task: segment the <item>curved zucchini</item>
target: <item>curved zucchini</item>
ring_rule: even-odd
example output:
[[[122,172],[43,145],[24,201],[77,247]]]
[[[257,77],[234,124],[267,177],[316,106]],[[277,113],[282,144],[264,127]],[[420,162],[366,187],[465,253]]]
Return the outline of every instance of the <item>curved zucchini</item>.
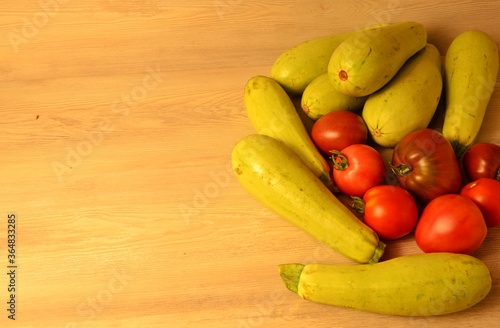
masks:
[[[331,56],[328,67],[328,72],[333,85],[339,92],[355,97],[360,97],[368,95],[378,90],[390,81],[408,59],[427,45],[427,32],[422,24],[415,22],[403,22],[364,31],[359,31],[337,47]]]
[[[344,33],[314,38],[296,45],[282,53],[276,60],[271,69],[271,77],[280,83],[281,86],[290,94],[298,95],[302,93],[310,82],[319,75],[326,72],[331,55],[338,45],[347,39],[353,32]]]
[[[377,262],[384,251],[385,244],[381,242],[375,232],[356,217],[351,210],[341,203],[319,179],[315,176],[292,150],[282,142],[269,136],[258,134],[253,134],[245,137],[236,144],[232,152],[232,167],[239,182],[251,195],[286,220],[332,248],[339,253],[354,261],[361,263]]]
[[[403,316],[424,316],[441,315],[461,311],[473,306],[486,297],[492,287],[492,280],[489,269],[482,261],[469,255],[448,253],[428,253],[426,254],[408,255],[377,263],[364,265],[300,264],[283,264],[279,266],[280,274],[287,288],[296,293],[303,298],[315,302],[383,314]]]
[[[248,80],[245,87],[244,102],[246,113],[255,130],[260,134],[265,134],[285,142],[289,147],[293,149],[315,175],[321,179],[328,186],[333,185],[330,175],[330,167],[328,163],[316,147],[310,137],[290,97],[277,81],[265,76],[254,76]]]
[[[468,147],[472,145],[478,134],[489,102],[495,87],[499,66],[498,50],[495,41],[486,33],[476,30],[469,30],[458,35],[452,42],[446,54],[445,64],[446,107],[443,128],[443,134],[450,142],[459,158],[464,154]]]
[[[300,95],[311,81],[318,76],[327,72],[328,65],[333,51],[344,41],[354,34],[356,31],[347,32],[314,38],[300,43],[284,51],[275,61],[272,66],[270,76],[278,82],[289,94]],[[367,26],[364,30],[389,25],[384,23]]]

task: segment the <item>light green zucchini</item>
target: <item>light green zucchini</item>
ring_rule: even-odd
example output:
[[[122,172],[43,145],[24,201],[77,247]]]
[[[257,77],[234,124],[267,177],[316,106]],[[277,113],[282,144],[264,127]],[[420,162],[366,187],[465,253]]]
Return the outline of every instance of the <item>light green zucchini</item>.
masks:
[[[342,203],[308,168],[300,159],[295,152],[284,143],[274,138],[259,134],[253,134],[242,138],[235,146],[232,152],[232,166],[239,183],[257,200],[289,222],[301,229],[346,257],[360,263],[370,263],[377,262],[384,251],[386,245],[380,241],[376,233],[356,217],[353,212]]]
[[[302,42],[284,51],[275,61],[271,69],[270,77],[276,80],[290,95],[298,95],[302,94],[306,87],[313,79],[322,74],[327,72],[328,64],[331,56],[337,46],[355,33],[357,31],[351,31],[342,33],[318,37]],[[384,23],[366,27],[368,29],[388,25]]]
[[[422,24],[415,22],[402,22],[367,30],[359,31],[337,47],[331,56],[328,67],[328,72],[333,85],[339,92],[355,97],[367,96],[378,90],[393,78],[407,60],[427,45],[427,32]]]
[[[280,85],[270,77],[262,76],[255,76],[249,79],[245,87],[244,98],[244,103],[247,116],[255,129],[258,133],[268,135],[284,142],[299,156],[315,175],[321,179],[327,186],[331,186],[330,167],[328,163],[318,150],[314,144],[290,97]]]
[[[446,53],[445,64],[446,106],[445,117],[443,127],[443,134],[451,143],[459,159],[474,142],[479,132],[492,94],[495,88],[499,65],[498,49],[496,43],[487,33],[477,30],[469,30],[458,35],[452,42]]]
[[[303,298],[314,302],[383,314],[402,316],[425,316],[442,315],[462,311],[475,305],[487,296],[492,286],[492,279],[488,267],[480,260],[469,255],[446,253],[426,253],[428,254],[407,255],[372,264],[359,265],[343,264],[283,264],[279,266],[280,275],[287,288]]]
[[[324,73],[313,80],[305,89],[301,98],[301,106],[306,115],[312,119],[315,120],[319,119],[320,117],[333,111],[340,110],[356,111],[362,108],[367,98],[368,97],[351,97],[338,92],[332,85],[329,78],[328,73]]]
[[[410,133],[417,130],[427,128],[435,113],[439,103],[443,87],[442,60],[438,50],[433,44],[428,45],[407,61],[393,79],[381,89],[369,96],[363,108],[362,115],[372,139],[379,145],[385,147],[395,147],[400,140]]]

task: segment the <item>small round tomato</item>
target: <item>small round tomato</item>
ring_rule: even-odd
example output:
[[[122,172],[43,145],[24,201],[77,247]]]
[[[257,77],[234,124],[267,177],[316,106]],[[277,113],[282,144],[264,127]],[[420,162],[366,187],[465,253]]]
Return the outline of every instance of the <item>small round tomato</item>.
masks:
[[[468,178],[472,181],[482,178],[492,178],[500,181],[500,145],[495,145],[497,144],[483,142],[475,144],[467,150],[463,157],[462,162],[464,170]]]
[[[424,209],[415,229],[415,239],[418,246],[421,250],[427,253],[432,252],[445,252],[469,254],[477,250],[484,240],[487,234],[487,227],[482,214],[478,206],[470,198],[456,194],[448,194],[439,196],[428,203]]]
[[[466,184],[462,189],[460,193],[461,195],[469,198],[478,206],[482,213],[486,223],[489,228],[500,226],[500,181],[489,178],[481,178],[473,182]]]
[[[382,185],[371,188],[367,191],[362,200],[362,204],[360,198],[354,198],[355,205],[362,205],[363,221],[377,233],[383,239],[392,240],[400,238],[408,234],[415,228],[419,214],[416,202],[412,195],[402,187],[390,185]]]
[[[316,146],[326,155],[330,155],[330,151],[335,150],[339,151],[350,145],[357,144],[362,144],[366,143],[368,130],[362,118],[355,113],[345,110],[337,110],[324,115],[314,122],[311,132],[311,137]]]
[[[333,177],[336,185],[341,192],[349,196],[353,196],[362,197],[371,188],[384,183],[386,168],[382,156],[372,147],[365,144],[354,144],[343,149],[341,152],[337,151],[332,151],[333,169]]]

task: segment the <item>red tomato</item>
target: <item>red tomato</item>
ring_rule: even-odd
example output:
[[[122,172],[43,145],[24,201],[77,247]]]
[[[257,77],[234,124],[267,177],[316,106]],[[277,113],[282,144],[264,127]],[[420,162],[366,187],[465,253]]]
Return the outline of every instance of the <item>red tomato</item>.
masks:
[[[471,199],[479,208],[481,211],[488,227],[493,227],[500,226],[500,181],[489,178],[481,178],[473,182],[466,184],[462,189],[460,194]]]
[[[477,143],[470,147],[463,156],[462,163],[466,174],[471,181],[481,178],[492,178],[500,181],[500,146],[492,143]]]
[[[339,190],[346,195],[361,197],[371,188],[384,183],[386,169],[381,155],[373,148],[365,144],[354,144],[343,149],[342,152],[335,151],[332,157],[333,163],[333,178]]]
[[[487,233],[487,228],[482,213],[472,200],[464,196],[453,194],[447,194],[436,198],[427,204],[417,224],[415,231],[415,237],[417,244],[421,250],[427,253],[432,252],[447,252],[469,254],[475,251],[483,242]]]
[[[363,198],[364,206],[363,210],[364,214],[363,221],[370,227],[383,239],[392,240],[400,238],[410,233],[415,228],[419,214],[416,202],[412,195],[407,191],[399,186],[385,185],[381,185],[370,189],[365,194]]]
[[[368,130],[361,116],[346,110],[337,110],[321,116],[313,125],[311,132],[311,137],[316,146],[325,154],[331,155],[330,151],[335,150],[339,151],[353,144],[362,144],[366,143]]]
[[[462,185],[462,178],[459,164],[454,151],[450,143],[443,135],[436,131],[431,129],[420,129],[405,136],[396,146],[393,153],[391,168],[393,172],[396,176],[401,186],[409,191],[418,199],[424,203],[427,203],[436,197],[446,194],[458,194]]]

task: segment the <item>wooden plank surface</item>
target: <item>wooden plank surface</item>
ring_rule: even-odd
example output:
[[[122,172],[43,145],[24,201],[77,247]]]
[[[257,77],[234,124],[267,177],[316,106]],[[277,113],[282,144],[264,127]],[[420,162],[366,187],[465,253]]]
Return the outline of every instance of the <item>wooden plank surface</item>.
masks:
[[[286,290],[279,277],[276,265],[288,262],[345,263],[349,262],[262,207],[243,190],[230,171],[230,153],[235,142],[253,130],[244,113],[241,90],[252,75],[268,75],[273,61],[287,48],[308,39],[382,22],[419,21],[427,27],[430,41],[444,54],[452,39],[463,30],[481,28],[500,43],[497,14],[500,10],[500,1],[412,1],[402,0],[364,1],[170,0],[50,0],[32,1],[22,0],[5,4],[0,11],[0,275],[1,326],[73,328],[92,327],[340,327],[483,327],[497,322],[500,308],[500,231],[493,228],[477,254],[491,269],[494,286],[488,298],[472,309],[444,317],[416,318],[389,317],[309,303]],[[7,215],[16,214],[16,321],[9,319]],[[500,142],[500,94],[497,86],[478,141]],[[387,258],[420,252],[411,236],[388,244]]]

